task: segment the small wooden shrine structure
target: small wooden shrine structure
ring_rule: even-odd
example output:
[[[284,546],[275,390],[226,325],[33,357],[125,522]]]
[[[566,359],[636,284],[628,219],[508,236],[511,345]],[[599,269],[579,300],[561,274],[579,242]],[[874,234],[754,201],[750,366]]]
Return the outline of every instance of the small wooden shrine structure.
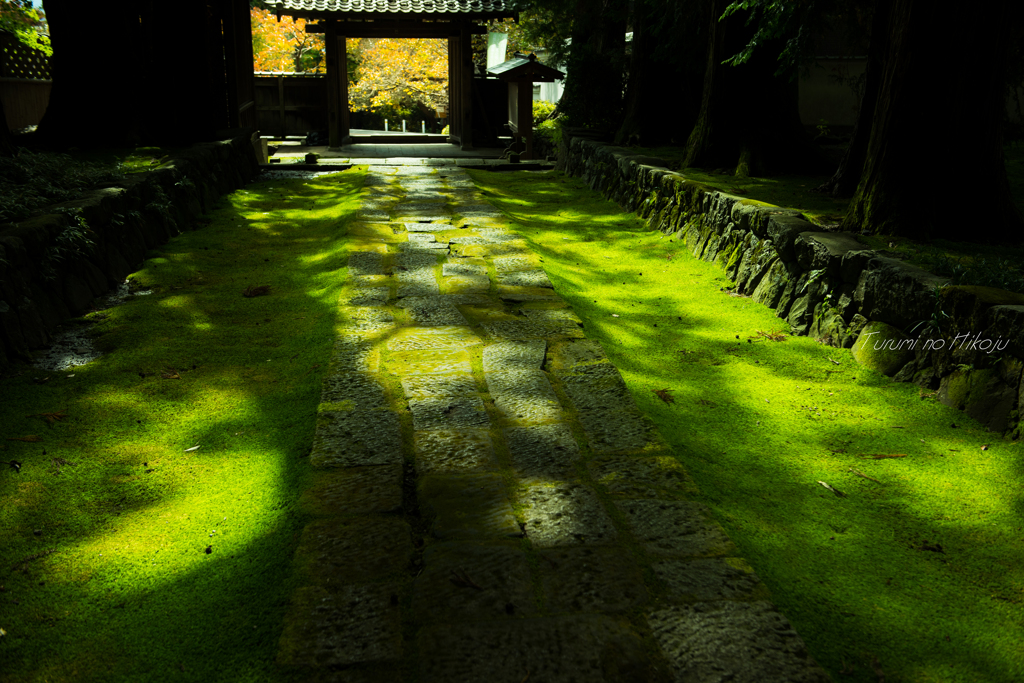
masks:
[[[514,58],[490,68],[488,73],[508,83],[508,125],[515,137],[526,146],[521,158],[526,159],[533,159],[533,84],[537,82],[551,82],[564,78],[564,73],[558,70],[539,63],[535,54],[526,55],[516,52]]]
[[[486,33],[486,28],[477,23],[516,16],[510,0],[267,0],[267,6],[278,14],[317,21],[306,26],[307,32],[323,32],[325,36],[329,147],[339,147],[349,140],[350,122],[346,60],[346,38],[421,38],[448,39],[449,105],[447,111],[451,141],[460,144],[463,149],[473,149],[473,118],[474,86],[471,35]]]

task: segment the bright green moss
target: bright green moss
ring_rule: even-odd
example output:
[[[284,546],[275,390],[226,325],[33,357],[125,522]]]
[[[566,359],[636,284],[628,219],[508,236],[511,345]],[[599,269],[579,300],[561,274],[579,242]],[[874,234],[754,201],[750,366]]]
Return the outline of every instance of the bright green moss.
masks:
[[[1022,496],[1018,487],[1020,446],[997,439],[965,415],[922,396],[917,385],[896,383],[856,364],[849,351],[825,346],[806,336],[771,342],[757,333],[786,328],[770,309],[720,290],[727,278],[720,267],[691,258],[678,238],[647,231],[643,223],[586,189],[582,182],[554,174],[472,174],[498,206],[515,207],[517,229],[544,258],[543,264],[559,292],[583,319],[588,337],[600,341],[623,375],[641,409],[656,423],[700,488],[704,498],[808,644],[811,652],[839,681],[878,681],[872,662],[875,658],[888,681],[1009,681],[1024,678],[1024,625],[1020,618],[1024,571],[1017,557]],[[664,403],[653,391],[671,388],[676,402]],[[824,481],[848,495],[840,499],[817,482]]]
[[[132,282],[153,292],[95,316],[95,334],[106,355],[92,363],[61,373],[22,368],[0,381],[0,460],[20,460],[22,471],[0,470],[0,629],[0,679],[6,681],[280,681],[274,660],[285,608],[294,588],[290,564],[305,517],[294,509],[297,494],[309,476],[305,458],[311,444],[322,375],[330,357],[337,300],[345,272],[347,222],[356,209],[363,171],[355,170],[307,182],[257,182],[221,200],[202,229],[184,234],[153,252]],[[241,293],[249,286],[270,285],[267,295],[247,299]],[[65,417],[49,424],[41,414],[60,412]],[[41,441],[8,441],[34,435]]]

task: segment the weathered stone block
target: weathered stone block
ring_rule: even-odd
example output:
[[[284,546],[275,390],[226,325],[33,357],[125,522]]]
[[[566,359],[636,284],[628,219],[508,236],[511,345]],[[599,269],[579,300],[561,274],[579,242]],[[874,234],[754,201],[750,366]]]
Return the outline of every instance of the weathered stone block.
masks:
[[[617,533],[612,523],[594,493],[579,483],[537,484],[528,486],[519,499],[524,508],[525,532],[536,548],[579,545],[605,545],[617,542]]]
[[[800,234],[794,242],[794,250],[797,262],[803,270],[812,270],[827,269],[837,280],[842,278],[842,263],[846,253],[861,251],[866,247],[852,233],[842,232],[821,232],[809,231]]]
[[[360,288],[349,291],[339,302],[342,306],[362,307],[369,306],[385,306],[390,296],[390,287],[385,287]]]
[[[623,500],[616,503],[632,531],[648,552],[659,555],[696,556],[722,555],[734,551],[733,545],[719,525],[712,520],[706,507],[697,503],[686,501],[647,500]]]
[[[431,349],[400,351],[392,354],[388,370],[393,374],[404,376],[427,374],[444,374],[471,373],[471,357],[469,351],[462,349],[440,348],[442,349]]]
[[[467,624],[451,624],[428,627],[419,633],[417,643],[421,656],[419,672],[422,683],[448,683],[454,681],[488,681],[492,683],[520,683],[542,671],[544,683],[578,683],[582,681],[609,683],[666,683],[671,679],[652,663],[640,638],[625,621],[598,615],[575,615],[510,621],[475,622]]]
[[[934,290],[948,283],[948,279],[939,277],[898,260],[877,256],[870,261],[860,279],[853,298],[862,302],[861,312],[870,320],[878,320],[903,329],[930,317],[935,307]]]
[[[482,327],[490,338],[501,341],[523,341],[537,339],[544,339],[549,336],[553,336],[548,328],[527,319],[521,320],[502,320],[483,323]]]
[[[545,373],[539,370],[509,370],[504,372],[486,373],[485,377],[489,391],[497,409],[506,420],[518,423],[531,423],[556,421],[562,419],[561,407]]]
[[[311,464],[317,468],[394,464],[402,461],[402,444],[398,416],[389,410],[369,411],[342,410],[338,411],[321,412],[318,416],[310,459]]]
[[[540,370],[544,363],[547,345],[546,340],[538,339],[539,340],[501,342],[487,345],[483,350],[483,369],[485,373],[512,370]]]
[[[385,308],[364,306],[346,308],[341,310],[342,326],[349,332],[363,334],[378,332],[393,328],[395,324],[394,318],[391,312]]]
[[[553,289],[553,285],[547,275],[543,270],[530,270],[526,271],[513,272],[497,275],[497,284],[507,287],[524,287]]]
[[[395,516],[359,516],[361,517],[322,519],[310,523],[303,531],[296,554],[300,572],[306,581],[334,590],[345,585],[376,581],[390,574],[402,575],[406,570],[414,552],[410,528],[406,522]]]
[[[414,427],[417,430],[442,429],[458,429],[470,427],[481,427],[489,425],[489,418],[481,399],[475,396],[429,396],[422,398],[416,398],[408,400],[409,408],[412,414]]]
[[[316,515],[336,515],[363,514],[377,512],[392,512],[401,508],[403,474],[401,464],[394,463],[389,465],[345,468],[318,472],[312,485],[302,493],[300,502],[304,510]]]
[[[655,639],[672,666],[675,681],[694,681],[727,680],[736,683],[827,683],[830,679],[809,655],[802,640],[785,618],[770,602],[747,603],[726,601],[669,607],[648,614],[647,619]]]
[[[563,342],[556,345],[553,350],[554,368],[559,371],[567,371],[578,365],[583,365],[607,362],[608,358],[598,340],[581,339],[576,341]]]
[[[566,480],[574,477],[575,473],[573,465],[580,457],[579,448],[569,428],[563,424],[511,428],[504,431],[511,456],[513,466],[520,477],[550,480]]]
[[[416,324],[426,326],[457,326],[470,324],[456,307],[457,302],[446,296],[407,296],[396,305],[407,310]]]
[[[789,274],[785,264],[781,259],[775,258],[770,265],[751,295],[752,300],[772,308],[776,308],[785,288],[790,282]]]
[[[378,585],[359,585],[344,587],[333,593],[318,585],[301,588],[293,595],[292,605],[286,618],[278,652],[278,662],[285,665],[306,666],[315,663],[320,666],[347,666],[369,662],[398,661],[402,655],[402,639],[400,615],[398,606],[401,590],[398,586]]]
[[[387,349],[394,351],[402,351],[422,349],[461,348],[478,344],[483,341],[470,328],[459,326],[444,326],[424,328],[406,328],[398,330],[390,337],[387,343]]]
[[[330,375],[324,378],[321,399],[323,410],[381,410],[387,407],[386,399],[383,387],[372,374],[352,372],[340,374]]]
[[[461,374],[427,374],[406,376],[400,379],[404,394],[407,398],[428,398],[432,396],[457,397],[477,395],[477,387],[476,382],[472,375],[467,373]]]
[[[654,564],[653,569],[658,576],[668,587],[667,599],[675,601],[697,601],[751,599],[767,599],[769,595],[752,568],[742,558],[700,558],[702,559],[666,560]]]
[[[543,550],[539,553],[542,560],[540,566],[547,610],[552,612],[593,613],[620,613],[632,610],[647,603],[650,598],[639,567],[621,548],[566,547]]]
[[[893,377],[898,371],[912,359],[914,340],[892,326],[878,321],[870,321],[863,327],[852,349],[854,359],[864,366]]]
[[[641,498],[670,498],[697,493],[697,488],[679,461],[673,456],[643,457],[628,456],[599,458],[591,461],[588,466],[596,482],[613,497],[634,499]]]
[[[432,520],[431,531],[437,538],[449,540],[475,540],[508,538],[521,536],[522,532],[514,517],[506,488],[501,477],[496,474],[432,475],[421,478],[417,485],[418,498],[422,513]]]
[[[431,544],[423,554],[424,570],[414,581],[412,599],[413,612],[421,623],[440,624],[463,624],[471,621],[508,619],[537,613],[530,578],[530,570],[524,551],[518,545],[446,542]]]
[[[624,450],[640,450],[660,442],[651,424],[647,422],[637,408],[617,369],[608,362],[590,365],[576,365],[571,371],[559,373],[559,377],[570,399],[578,412],[577,416],[593,449],[597,452],[610,452]]]
[[[416,468],[419,475],[440,474],[461,474],[497,471],[498,465],[489,433],[486,429],[462,429],[452,430],[419,431],[415,433]]]

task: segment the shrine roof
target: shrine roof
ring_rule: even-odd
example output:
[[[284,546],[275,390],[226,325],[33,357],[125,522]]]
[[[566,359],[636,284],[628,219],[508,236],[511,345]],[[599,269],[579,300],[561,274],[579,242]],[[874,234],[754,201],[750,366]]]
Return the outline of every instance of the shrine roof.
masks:
[[[481,19],[511,17],[514,13],[511,0],[267,0],[266,6],[280,15],[288,15],[297,17],[351,19],[394,18],[452,19],[463,18]]]

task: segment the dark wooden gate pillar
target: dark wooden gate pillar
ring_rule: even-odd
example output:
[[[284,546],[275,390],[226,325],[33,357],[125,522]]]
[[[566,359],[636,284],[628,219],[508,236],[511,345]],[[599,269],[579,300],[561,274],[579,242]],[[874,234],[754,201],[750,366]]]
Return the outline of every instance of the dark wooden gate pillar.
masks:
[[[346,39],[345,35],[339,35],[335,22],[330,22],[327,27],[325,36],[328,119],[329,148],[338,148],[350,141],[350,119],[348,97]]]
[[[460,109],[461,148],[465,150],[473,149],[472,83],[474,67],[472,59],[471,30],[471,24],[465,21],[460,24],[458,65],[456,76],[459,85],[458,90]]]

